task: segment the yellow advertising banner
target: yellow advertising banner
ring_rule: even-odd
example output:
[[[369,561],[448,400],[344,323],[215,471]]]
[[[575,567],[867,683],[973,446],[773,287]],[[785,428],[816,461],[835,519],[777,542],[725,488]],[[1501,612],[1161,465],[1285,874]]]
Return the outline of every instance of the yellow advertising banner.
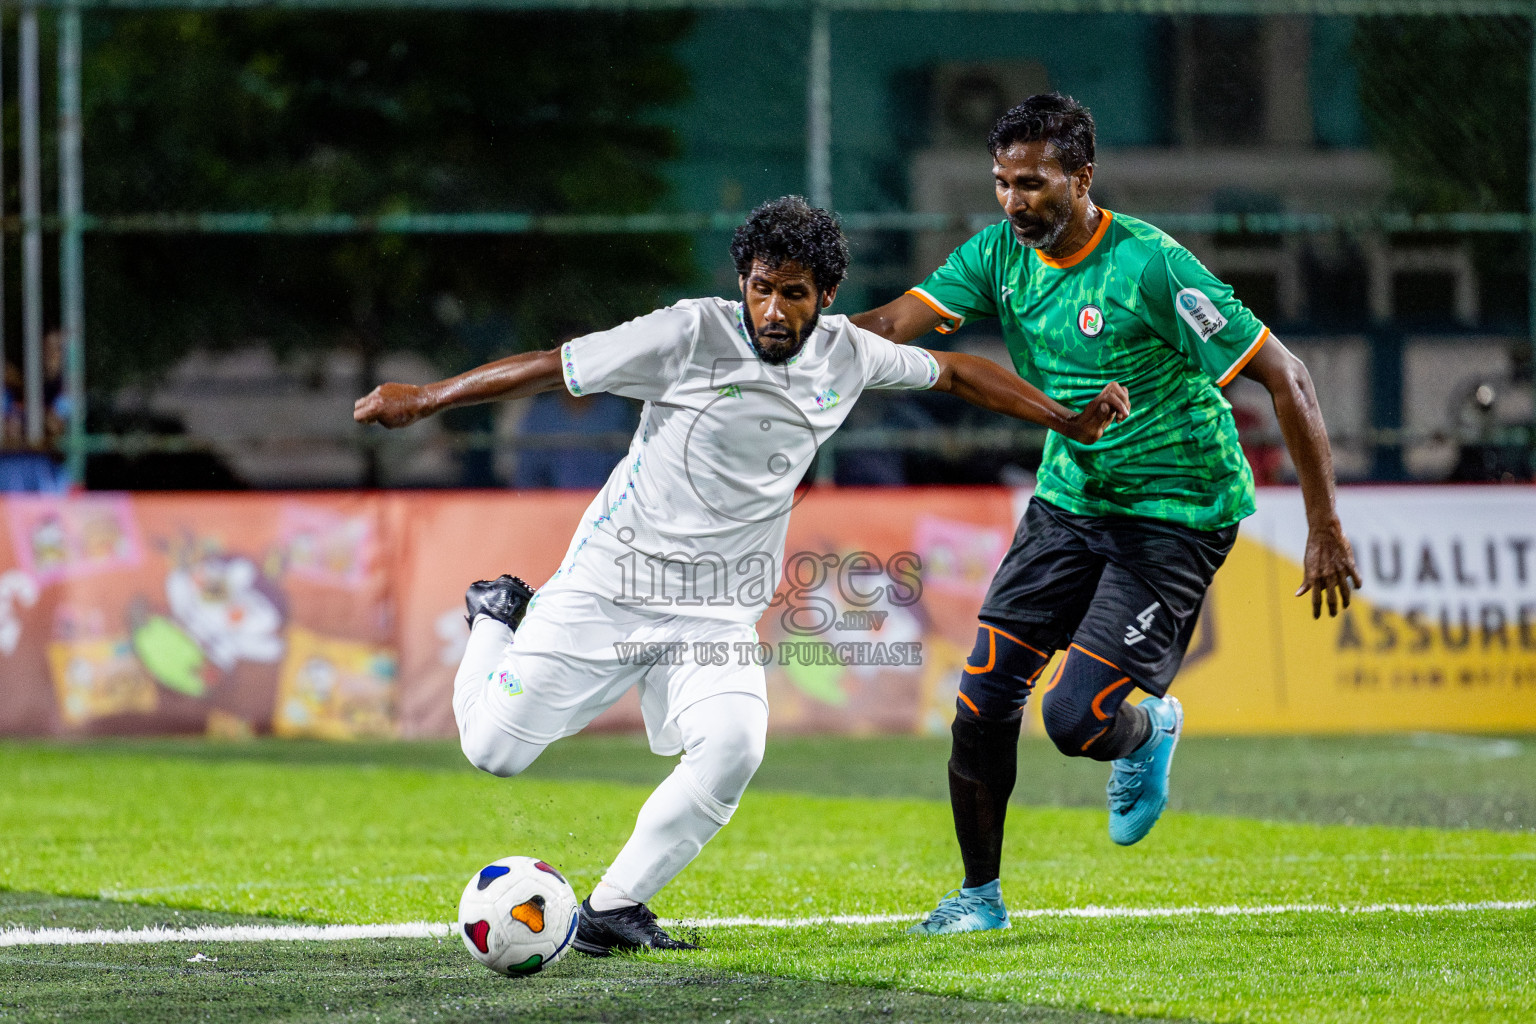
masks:
[[[1232,554],[1215,579],[1183,669],[1172,690],[1185,703],[1189,732],[1211,734],[1394,731],[1520,731],[1536,729],[1536,489],[1525,487],[1383,488],[1345,489],[1338,496],[1339,513],[1354,550],[1365,586],[1338,617],[1313,620],[1309,598],[1292,597],[1302,578],[1307,524],[1298,490],[1277,488],[1260,491],[1258,513],[1244,523]]]

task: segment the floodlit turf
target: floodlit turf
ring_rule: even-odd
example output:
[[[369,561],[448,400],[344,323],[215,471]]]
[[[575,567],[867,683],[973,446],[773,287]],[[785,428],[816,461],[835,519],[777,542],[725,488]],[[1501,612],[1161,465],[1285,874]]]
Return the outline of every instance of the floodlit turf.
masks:
[[[1400,736],[1183,738],[1179,750],[1171,809],[1318,823],[1417,825],[1452,828],[1536,829],[1536,742],[1529,738],[1419,734]],[[774,739],[752,785],[755,791],[782,790],[844,796],[889,796],[947,800],[948,739],[904,736],[858,738],[820,736]],[[212,744],[198,740],[97,741],[97,749],[161,755],[199,762],[261,761],[270,763],[375,765],[473,773],[454,742],[346,744],[263,740],[254,742]],[[671,762],[650,753],[641,737],[582,735],[553,744],[530,769],[526,777],[601,780],[653,786],[670,770]],[[1038,738],[1021,743],[1016,804],[1100,808],[1108,769],[1091,761],[1061,757],[1053,744]]]
[[[430,747],[398,751],[413,767],[385,767],[369,748],[115,744],[106,749],[0,744],[0,888],[324,922],[449,921],[461,884],[478,865],[509,853],[535,853],[561,866],[584,891],[625,837],[647,786],[569,777],[663,769],[622,740],[566,746],[587,755],[585,766],[551,760],[539,774],[508,782],[461,770]],[[1005,934],[927,941],[905,937],[899,924],[799,929],[709,928],[703,954],[605,964],[561,963],[540,981],[539,998],[582,1000],[609,978],[632,994],[684,963],[714,984],[754,987],[766,975],[1091,1011],[1220,1020],[1306,1021],[1529,1020],[1536,1016],[1536,912],[1489,911],[1451,914],[1313,914],[1137,920],[1029,918]],[[1530,899],[1536,891],[1536,835],[1515,818],[1501,832],[1278,822],[1171,812],[1143,844],[1124,850],[1108,842],[1102,808],[1012,808],[1004,890],[1014,908],[1413,903]],[[666,917],[918,913],[959,880],[947,805],[937,800],[824,796],[753,788],[731,825],[654,905]],[[487,1008],[474,986],[496,983],[450,944],[394,942],[225,946],[252,971],[199,995],[192,981],[163,981],[176,999],[255,1007],[248,1018],[324,1016],[311,1002],[281,1003],[283,972],[322,971],[355,1007],[372,1006],[394,985],[417,1005],[468,1019]],[[136,972],[190,978],[185,949],[153,947],[0,950],[0,994],[23,981],[37,1020],[74,998],[110,1017],[110,991],[127,991]],[[1398,801],[1439,824],[1447,793],[1471,806],[1479,792],[1529,791],[1497,773],[1529,756],[1521,744],[1491,749],[1399,740],[1358,771],[1369,793],[1406,774],[1403,792],[1439,792],[1437,799]],[[764,772],[810,790],[826,746],[774,746]],[[1269,772],[1292,790],[1291,806],[1338,807],[1340,776],[1310,795],[1280,765]],[[1262,773],[1242,767],[1186,786],[1195,793],[1240,792]],[[850,990],[801,987],[782,1012],[837,1004]],[[1463,764],[1439,790],[1404,749]],[[885,746],[902,762],[930,755],[922,742]],[[90,927],[91,915],[63,904],[48,913]],[[750,997],[735,1020],[772,1016]],[[0,1018],[23,1015],[10,995],[0,995]],[[864,756],[866,776],[880,776],[880,757]],[[1304,782],[1324,776],[1315,763],[1297,771]],[[1177,764],[1175,793],[1185,774],[1199,757]],[[32,924],[0,905],[9,926]],[[921,1019],[923,1002],[894,1019]],[[368,963],[381,979],[368,988]]]
[[[687,962],[725,969],[915,989],[938,993],[1161,1017],[1254,1021],[1530,1021],[1536,1011],[1536,911],[1458,916],[1379,915],[1130,921],[1036,920],[1016,923],[1010,931],[936,941],[893,936],[889,928],[872,927],[785,932],[768,945],[749,929],[718,936],[703,955]]]
[[[512,1020],[537,1024],[588,1021],[664,1024],[698,1021],[811,1021],[861,1024],[868,1022],[1019,1022],[1023,1024],[1134,1024],[1125,1018],[1080,1011],[976,1001],[798,979],[746,975],[694,965],[663,965],[625,956],[598,960],[574,955],[534,979],[502,979],[470,961],[456,941],[386,940],[331,943],[255,942],[190,945],[0,948],[0,1021],[132,1022],[142,1024],[190,1020],[417,1022]],[[0,892],[0,924],[51,927],[61,918],[88,920],[93,927],[245,923],[247,919],[207,913],[177,914],[123,904],[89,904],[33,894]]]

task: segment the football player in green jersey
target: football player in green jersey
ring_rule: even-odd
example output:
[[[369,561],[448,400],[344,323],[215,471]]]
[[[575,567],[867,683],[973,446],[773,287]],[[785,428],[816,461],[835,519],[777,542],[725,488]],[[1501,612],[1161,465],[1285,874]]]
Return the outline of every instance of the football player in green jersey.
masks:
[[[982,605],[976,643],[960,681],[948,779],[966,879],[913,931],[930,934],[1008,927],[998,879],[1006,806],[1014,784],[1022,708],[1055,651],[1067,651],[1040,698],[1045,729],[1064,754],[1113,762],[1108,790],[1110,838],[1127,845],[1146,835],[1166,805],[1169,767],[1182,727],[1182,708],[1166,691],[1185,654],[1207,587],[1235,541],[1238,522],[1254,511],[1253,479],[1221,388],[1241,373],[1267,387],[1301,483],[1310,528],[1300,595],[1333,615],[1361,582],[1336,512],[1330,448],[1308,370],[1210,272],[1172,238],[1147,223],[1095,206],[1089,192],[1094,172],[1094,123],[1088,110],[1069,97],[1035,95],[1001,117],[989,136],[997,198],[1007,217],[961,245],[927,280],[893,302],[852,318],[856,324],[900,343],[981,318],[997,318],[1017,372],[1064,405],[1081,408],[1110,381],[1129,389],[1131,413],[1090,448],[1053,433],[1046,442],[1035,494]],[[1138,704],[1124,703],[1136,688],[1152,695]]]

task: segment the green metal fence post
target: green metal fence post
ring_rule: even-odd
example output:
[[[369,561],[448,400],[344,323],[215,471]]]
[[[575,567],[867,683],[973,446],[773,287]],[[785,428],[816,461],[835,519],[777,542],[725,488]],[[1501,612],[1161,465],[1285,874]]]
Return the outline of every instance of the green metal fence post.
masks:
[[[5,210],[4,163],[4,70],[3,61],[4,39],[4,11],[0,11],[0,224],[3,224]],[[3,226],[0,226],[0,353],[5,352],[5,301],[6,297],[5,256],[7,239]]]
[[[1532,392],[1536,395],[1536,0],[1532,0],[1530,11],[1527,18],[1531,33],[1528,67],[1528,153],[1527,210],[1529,217],[1526,229],[1526,238],[1528,250],[1528,344],[1531,363],[1530,368]]]
[[[25,434],[29,445],[40,446],[44,438],[43,381],[43,315],[39,57],[38,6],[30,2],[21,10],[18,22],[18,88],[20,141],[22,252],[22,316]]]
[[[68,475],[73,484],[83,485],[85,464],[84,317],[83,305],[81,91],[81,13],[72,2],[60,10],[58,26],[58,119],[60,235],[60,302],[65,361],[65,387],[70,409],[66,446]]]
[[[807,112],[807,197],[813,206],[828,210],[832,209],[831,166],[831,99],[830,16],[828,7],[821,3],[813,3],[811,10],[811,35],[808,59]]]

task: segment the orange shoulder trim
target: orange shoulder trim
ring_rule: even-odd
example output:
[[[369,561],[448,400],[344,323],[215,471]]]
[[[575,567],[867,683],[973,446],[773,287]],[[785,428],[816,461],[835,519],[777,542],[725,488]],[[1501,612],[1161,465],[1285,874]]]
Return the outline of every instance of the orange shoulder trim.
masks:
[[[951,321],[951,325],[940,324],[934,329],[942,334],[954,333],[964,322],[964,317],[949,310],[933,296],[920,288],[915,287],[905,292],[918,299],[939,315]]]
[[[1266,326],[1257,338],[1250,346],[1217,381],[1218,386],[1226,386],[1258,352],[1271,335],[1270,331]]]

